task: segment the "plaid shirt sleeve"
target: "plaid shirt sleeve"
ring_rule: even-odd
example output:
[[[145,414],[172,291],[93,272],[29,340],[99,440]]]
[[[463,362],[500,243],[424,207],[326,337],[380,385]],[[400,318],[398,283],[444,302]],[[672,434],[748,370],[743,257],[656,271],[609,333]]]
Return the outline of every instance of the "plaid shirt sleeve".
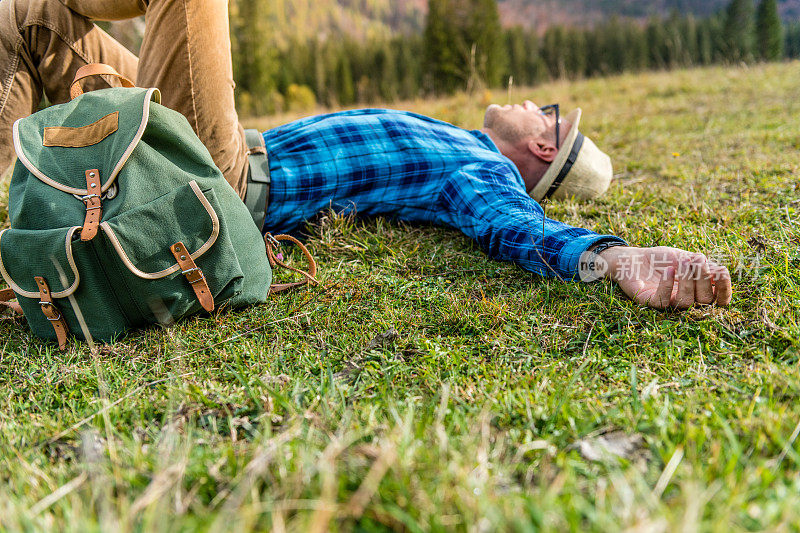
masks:
[[[479,162],[465,167],[445,183],[439,199],[441,222],[459,229],[478,243],[489,256],[495,259],[514,262],[526,270],[545,276],[555,276],[565,280],[578,280],[578,267],[580,255],[593,245],[604,241],[626,242],[614,235],[600,235],[586,229],[573,227],[545,217],[543,208],[517,185],[517,181],[509,173],[508,165],[496,162],[484,163]]]

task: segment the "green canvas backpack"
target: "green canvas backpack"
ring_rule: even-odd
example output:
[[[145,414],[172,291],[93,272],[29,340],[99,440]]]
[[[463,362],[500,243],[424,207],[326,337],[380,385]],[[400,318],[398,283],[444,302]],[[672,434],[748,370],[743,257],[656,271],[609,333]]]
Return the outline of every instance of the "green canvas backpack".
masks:
[[[102,89],[81,95],[78,71],[71,102],[54,105],[16,122],[12,133],[17,159],[9,189],[9,216],[12,228],[0,232],[0,273],[8,286],[0,295],[0,300],[18,299],[5,305],[22,311],[35,335],[57,340],[63,350],[68,331],[78,337],[110,342],[130,329],[153,323],[168,323],[204,309],[210,311],[221,305],[236,307],[266,301],[272,280],[271,262],[277,262],[275,253],[265,253],[265,241],[244,203],[223,176],[183,115],[161,105],[159,89],[136,88],[126,81],[125,87]],[[95,66],[91,72],[118,75],[107,67]],[[275,241],[270,235],[266,247],[270,252]],[[311,274],[305,277],[313,280],[315,268],[311,259]]]

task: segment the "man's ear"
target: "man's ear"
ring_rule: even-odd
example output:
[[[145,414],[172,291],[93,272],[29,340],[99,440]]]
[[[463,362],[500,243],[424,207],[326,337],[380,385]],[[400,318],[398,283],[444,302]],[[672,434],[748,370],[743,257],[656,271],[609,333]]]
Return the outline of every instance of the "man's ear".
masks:
[[[553,143],[541,138],[532,139],[528,142],[527,147],[531,153],[540,159],[548,163],[552,163],[558,152],[558,150]]]

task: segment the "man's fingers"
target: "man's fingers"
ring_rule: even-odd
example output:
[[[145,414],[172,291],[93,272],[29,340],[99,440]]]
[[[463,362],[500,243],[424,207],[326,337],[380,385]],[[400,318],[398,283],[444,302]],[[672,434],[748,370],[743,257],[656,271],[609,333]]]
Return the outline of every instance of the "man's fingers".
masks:
[[[677,274],[678,288],[672,305],[678,309],[687,309],[693,305],[695,300],[695,277],[696,279],[695,265],[688,260],[682,259],[679,263],[679,269]]]
[[[661,279],[655,292],[649,301],[645,302],[650,306],[657,309],[666,309],[670,304],[675,280],[676,270],[674,266],[670,266],[663,271]]]
[[[696,303],[706,305],[713,303],[715,298],[713,281],[713,277],[711,272],[709,263],[705,256],[699,255],[696,261],[696,271],[695,294],[694,296]]]
[[[721,306],[726,306],[730,303],[732,296],[732,283],[730,274],[727,268],[723,266],[715,264],[710,264],[710,273],[714,282],[716,295],[716,303]]]

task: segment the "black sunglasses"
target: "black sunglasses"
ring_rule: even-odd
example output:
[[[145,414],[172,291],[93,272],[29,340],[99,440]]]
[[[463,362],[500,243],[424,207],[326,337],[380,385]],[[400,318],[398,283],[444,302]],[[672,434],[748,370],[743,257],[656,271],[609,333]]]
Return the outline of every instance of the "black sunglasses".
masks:
[[[541,113],[546,116],[555,116],[555,123],[556,145],[557,150],[560,149],[560,115],[559,104],[550,104],[552,105],[547,105],[540,108]]]

